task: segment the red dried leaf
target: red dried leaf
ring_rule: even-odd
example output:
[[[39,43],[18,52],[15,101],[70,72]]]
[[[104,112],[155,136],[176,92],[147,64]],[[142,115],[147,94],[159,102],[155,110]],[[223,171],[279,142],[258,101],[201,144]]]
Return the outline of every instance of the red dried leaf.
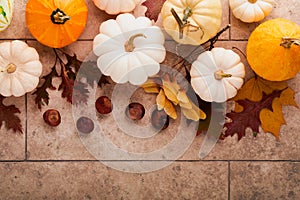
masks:
[[[143,5],[147,7],[147,12],[146,10],[145,16],[151,19],[152,20],[157,21],[159,15],[161,11],[163,5],[166,0],[154,0],[156,1],[150,0],[145,1],[142,5]]]
[[[7,106],[3,104],[3,100],[6,98],[0,95],[0,129],[2,126],[4,121],[7,131],[8,130],[12,129],[15,133],[20,132],[18,133],[23,133],[22,128],[21,121],[19,117],[15,114],[21,113],[19,109],[14,105],[11,105]]]
[[[221,134],[221,139],[224,139],[225,137],[232,136],[236,134],[238,135],[238,140],[243,139],[241,138],[245,136],[245,131],[247,127],[251,128],[254,133],[254,135],[258,133],[259,133],[259,128],[261,124],[260,118],[260,114],[261,110],[265,109],[272,110],[272,104],[273,100],[277,97],[279,97],[283,90],[278,91],[278,90],[268,95],[264,94],[262,100],[258,102],[254,102],[247,99],[245,100],[240,100],[236,102],[240,105],[245,109],[241,112],[236,112],[232,111],[232,112],[227,114],[226,116],[232,120],[231,122],[225,124],[224,127],[226,128],[225,132],[222,136]]]

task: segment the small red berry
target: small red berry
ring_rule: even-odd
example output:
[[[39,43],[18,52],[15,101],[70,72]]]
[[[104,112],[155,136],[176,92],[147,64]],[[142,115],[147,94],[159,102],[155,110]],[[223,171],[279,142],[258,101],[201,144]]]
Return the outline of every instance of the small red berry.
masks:
[[[127,106],[126,111],[126,116],[132,120],[139,120],[143,118],[145,114],[145,109],[143,105],[139,103],[131,103]]]
[[[87,134],[91,133],[94,129],[94,122],[89,118],[85,117],[81,117],[77,120],[76,125],[76,126],[79,132]]]
[[[108,114],[112,112],[112,104],[110,99],[106,96],[102,96],[98,98],[95,103],[96,110],[101,114]]]
[[[46,111],[45,111],[43,115],[43,118],[46,123],[50,126],[54,127],[58,126],[61,122],[61,117],[59,111],[58,111],[54,109],[50,109]]]

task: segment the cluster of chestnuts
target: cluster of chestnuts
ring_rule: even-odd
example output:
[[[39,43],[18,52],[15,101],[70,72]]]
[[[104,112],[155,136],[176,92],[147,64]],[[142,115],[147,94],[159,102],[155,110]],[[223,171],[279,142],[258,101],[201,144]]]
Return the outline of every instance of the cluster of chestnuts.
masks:
[[[159,110],[155,109],[151,115],[151,123],[153,127],[159,130],[165,130],[169,125],[169,116],[163,110]],[[125,111],[126,116],[130,119],[134,121],[140,120],[144,117],[145,113],[145,109],[143,105],[137,102],[133,102],[128,105]],[[101,96],[96,100],[95,105],[97,112],[103,115],[111,113],[113,109],[113,105],[110,99],[106,96]],[[59,111],[52,109],[48,109],[43,115],[44,120],[48,125],[53,127],[58,126],[61,122],[61,117]],[[76,125],[77,129],[82,133],[89,134],[94,130],[94,122],[90,118],[86,117],[81,117],[77,120]]]

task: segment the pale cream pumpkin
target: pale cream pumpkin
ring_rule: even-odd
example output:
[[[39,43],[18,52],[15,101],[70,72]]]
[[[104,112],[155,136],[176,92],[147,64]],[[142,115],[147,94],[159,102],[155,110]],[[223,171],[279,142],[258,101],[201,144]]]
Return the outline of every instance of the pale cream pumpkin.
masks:
[[[183,44],[199,45],[205,42],[216,35],[220,28],[222,19],[222,8],[220,0],[203,0],[199,1],[191,0],[166,0],[163,6],[161,13],[162,14],[163,26],[167,33],[176,41]],[[175,15],[178,15],[177,21]]]
[[[0,32],[6,29],[10,24],[12,20],[14,5],[14,0],[0,0]]]
[[[269,15],[273,8],[275,0],[229,0],[230,7],[232,11],[234,16],[244,22],[250,23],[255,22],[261,21],[262,20],[267,16]]]
[[[24,94],[33,90],[36,88],[39,82],[39,77],[42,72],[42,65],[39,60],[39,56],[37,52],[34,48],[30,47],[25,43],[21,41],[16,40],[11,42],[5,42],[0,44],[0,94],[7,97],[12,96],[18,97],[24,95]]]
[[[104,75],[111,76],[112,80],[118,83],[122,83],[129,82],[135,85],[139,85],[144,83],[148,77],[154,75],[160,71],[160,63],[165,59],[166,53],[164,45],[165,38],[160,28],[156,26],[153,26],[151,20],[145,17],[140,17],[136,18],[131,14],[121,14],[117,16],[116,20],[111,19],[102,23],[100,27],[100,33],[94,39],[93,49],[95,54],[99,57],[97,63],[98,67]]]
[[[140,1],[141,0],[93,0],[94,4],[100,9],[103,10],[109,14],[113,14],[115,15],[120,13],[129,12],[133,11]]]
[[[245,68],[238,54],[237,54],[231,50],[227,50],[223,48],[215,48],[210,51],[207,51],[199,55],[197,59],[193,64],[190,72],[191,78],[191,84],[194,90],[200,97],[202,99],[208,102],[224,102],[229,99],[233,97],[237,94],[237,90],[243,85],[245,74]]]

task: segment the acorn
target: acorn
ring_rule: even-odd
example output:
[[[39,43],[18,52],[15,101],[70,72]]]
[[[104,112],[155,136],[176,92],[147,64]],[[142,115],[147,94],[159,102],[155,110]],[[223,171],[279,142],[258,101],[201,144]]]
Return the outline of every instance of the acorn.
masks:
[[[77,120],[76,124],[77,130],[82,133],[88,134],[92,132],[94,129],[94,123],[90,118],[86,117],[81,117]]]
[[[165,112],[164,110],[158,110],[156,109],[152,112],[151,117],[151,123],[154,128],[160,130],[166,130],[164,129],[168,128],[169,124],[169,117]]]
[[[145,113],[145,109],[143,105],[139,103],[135,102],[131,103],[130,103],[127,107],[125,112],[127,117],[132,120],[137,121],[135,120],[140,120],[144,117]]]
[[[61,122],[61,117],[59,111],[58,111],[54,109],[50,109],[46,111],[45,111],[43,115],[43,118],[45,122],[46,123],[50,126],[54,127],[58,126]]]
[[[111,100],[106,96],[102,96],[98,98],[95,103],[96,110],[101,114],[108,114],[112,112],[112,108],[113,108]]]

